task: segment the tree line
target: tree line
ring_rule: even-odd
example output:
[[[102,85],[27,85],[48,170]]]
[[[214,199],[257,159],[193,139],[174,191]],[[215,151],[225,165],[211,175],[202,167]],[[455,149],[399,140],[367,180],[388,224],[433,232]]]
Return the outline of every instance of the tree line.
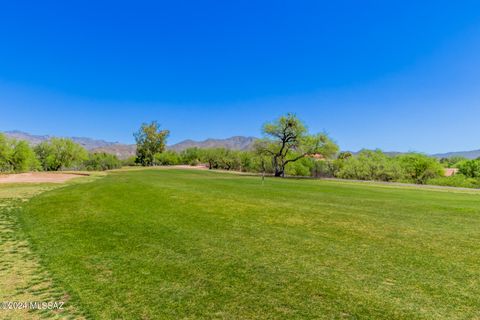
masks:
[[[459,172],[453,176],[449,177],[444,176],[446,165],[437,159],[418,153],[411,153],[393,156],[384,153],[380,150],[363,150],[356,154],[352,154],[348,152],[338,153],[334,157],[325,159],[308,156],[287,164],[283,175],[302,177],[325,178],[335,178],[357,180],[426,184],[475,188],[480,187],[480,160],[463,160],[448,166],[458,168]],[[201,149],[197,148],[189,148],[179,152],[167,150],[154,156],[152,162],[152,166],[189,165],[194,166],[202,164],[212,169],[257,173],[264,173],[274,176],[277,169],[274,162],[270,157],[259,155],[255,150],[247,151],[239,151],[222,148]]]
[[[253,151],[241,152],[218,148],[206,150],[188,149],[180,155],[172,151],[166,151],[166,140],[169,134],[169,130],[162,130],[156,121],[149,124],[143,124],[139,130],[134,134],[137,146],[136,157],[136,162],[142,166],[161,165],[194,161],[208,163],[209,169],[244,170],[253,170],[272,171],[275,176],[283,177],[295,163],[310,156],[317,155],[324,157],[330,157],[338,153],[338,146],[324,133],[310,134],[302,121],[292,114],[288,114],[262,126],[264,137],[255,142]],[[189,157],[195,157],[192,161]]]
[[[107,170],[122,167],[122,162],[114,155],[105,153],[89,152],[80,145],[69,139],[59,138],[52,138],[33,147],[26,142],[8,138],[4,135],[0,133],[0,172],[17,172],[40,171],[79,170],[89,170],[96,171]]]
[[[474,160],[459,158],[438,159],[419,153],[410,153],[393,156],[388,155],[379,150],[363,150],[356,154],[348,152],[340,152],[336,143],[326,133],[310,134],[302,121],[292,114],[288,114],[266,124],[262,127],[263,138],[256,141],[251,151],[236,151],[223,148],[202,149],[190,148],[180,152],[166,150],[166,141],[170,131],[161,129],[157,122],[143,125],[135,135],[137,144],[136,164],[145,166],[166,165],[193,165],[204,164],[210,169],[218,169],[270,174],[277,177],[296,176],[333,178],[426,184],[466,187],[480,187],[480,159]],[[450,177],[445,177],[445,168],[458,168],[458,173]]]
[[[135,156],[122,161],[116,156],[108,153],[90,152],[70,139],[54,138],[32,147],[27,142],[10,139],[0,133],[0,172],[9,172],[75,170],[106,170],[118,168],[125,165],[132,166],[205,165],[210,169],[232,170],[237,171],[268,174],[278,177],[291,176],[334,178],[427,184],[480,188],[480,159],[472,160],[457,157],[447,158],[439,160],[420,153],[411,153],[394,156],[387,155],[380,150],[363,150],[356,154],[348,152],[339,152],[339,146],[325,133],[311,134],[302,121],[292,114],[288,114],[266,124],[262,128],[263,137],[255,141],[252,150],[239,151],[222,148],[201,149],[192,147],[177,153],[166,148],[169,131],[162,129],[157,121],[143,124],[134,135],[137,147]],[[444,168],[458,168],[458,173],[450,177],[444,177]]]

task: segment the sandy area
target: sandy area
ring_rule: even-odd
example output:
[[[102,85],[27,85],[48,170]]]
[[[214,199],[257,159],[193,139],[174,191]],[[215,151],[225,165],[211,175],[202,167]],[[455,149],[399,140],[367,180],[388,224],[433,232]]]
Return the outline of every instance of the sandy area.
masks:
[[[31,173],[9,174],[4,175],[0,175],[0,184],[3,183],[45,183],[43,182],[52,183],[62,183],[75,178],[80,177],[85,175],[83,174],[60,173],[38,172]]]
[[[176,165],[172,166],[166,166],[171,168],[188,169],[195,169],[204,170],[208,170],[208,167],[205,165],[198,165],[194,166],[188,165]]]

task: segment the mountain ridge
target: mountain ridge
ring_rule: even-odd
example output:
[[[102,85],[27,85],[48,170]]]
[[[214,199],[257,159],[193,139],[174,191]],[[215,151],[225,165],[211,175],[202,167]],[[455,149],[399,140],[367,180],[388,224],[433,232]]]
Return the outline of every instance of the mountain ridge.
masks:
[[[205,140],[199,141],[188,139],[172,145],[167,146],[167,150],[173,150],[179,152],[191,147],[206,148],[226,148],[234,150],[246,150],[250,149],[257,138],[253,137],[233,136],[233,137],[222,139],[218,139],[210,138]],[[110,142],[105,140],[82,137],[64,137],[71,139],[76,143],[80,144],[86,149],[93,152],[104,152],[114,154],[123,159],[134,156],[136,151],[136,146],[133,144],[125,144],[117,142]],[[58,136],[46,135],[35,135],[16,130],[2,132],[8,137],[19,140],[23,140],[28,142],[33,146]]]
[[[170,146],[168,146],[168,150],[182,151],[188,148],[196,147],[199,148],[225,148],[235,150],[247,150],[251,149],[254,141],[258,139],[254,137],[236,136],[231,137],[223,139],[218,139],[210,138],[200,141],[189,139],[180,142]]]
[[[468,159],[476,159],[480,157],[480,149],[477,150],[466,151],[462,151],[442,153],[433,154],[432,156],[436,158],[441,158],[460,157],[464,157]]]
[[[187,139],[172,145],[167,146],[167,149],[179,152],[191,147],[204,148],[225,148],[235,150],[247,150],[251,149],[254,141],[259,138],[244,136],[233,136],[229,138],[220,139],[210,138],[200,141],[191,139]],[[136,147],[134,144],[128,144],[84,137],[67,137],[78,143],[90,151],[112,153],[123,159],[135,155]],[[51,138],[56,137],[49,135],[35,135],[16,130],[2,132],[8,137],[20,140],[24,140],[28,142],[32,145],[36,145]],[[480,149],[477,150],[461,151],[431,154],[430,156],[437,158],[447,158],[455,156],[459,156],[471,159],[475,159],[480,157]],[[405,152],[396,152],[385,152],[386,154],[395,155],[402,154]],[[358,152],[352,152],[355,154]]]

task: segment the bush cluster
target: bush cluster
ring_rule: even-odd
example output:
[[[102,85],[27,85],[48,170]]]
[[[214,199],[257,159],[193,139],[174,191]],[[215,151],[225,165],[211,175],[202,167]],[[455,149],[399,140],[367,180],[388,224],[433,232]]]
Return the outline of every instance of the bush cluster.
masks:
[[[230,170],[248,172],[258,172],[262,171],[261,158],[251,151],[238,151],[222,148],[201,149],[199,148],[189,148],[179,152],[177,152],[170,150],[155,154],[153,162],[154,165],[188,165],[195,166],[200,164],[204,164],[210,169]],[[266,164],[265,168],[268,172],[272,172],[271,164]]]
[[[456,157],[448,162],[449,167],[458,168],[459,173],[454,175],[450,177],[444,177],[433,179],[428,180],[428,184],[445,186],[449,186],[471,188],[480,188],[480,159],[470,160],[464,158]],[[446,162],[445,160],[442,162]]]
[[[456,166],[459,170],[459,172],[468,178],[476,178],[476,179],[480,178],[480,159],[475,159],[477,160],[464,160],[457,163]]]
[[[397,156],[390,156],[379,150],[362,150],[356,155],[338,156],[337,159],[327,164],[322,164],[323,170],[317,170],[319,176],[331,176],[345,179],[366,180],[370,180],[392,182],[405,182],[421,184],[425,184],[431,179],[443,176],[444,169],[438,160],[422,154],[414,153],[405,154]]]
[[[286,171],[287,175],[294,176],[329,177],[334,177],[347,179],[389,181],[398,181],[420,183],[425,183],[430,179],[442,176],[443,167],[436,159],[420,154],[408,154],[395,157],[391,157],[378,150],[364,150],[354,156],[349,153],[342,153],[334,160],[319,160],[312,157],[305,157],[295,162],[288,164]],[[248,172],[260,172],[273,173],[274,171],[271,158],[259,155],[252,151],[235,151],[223,148],[202,149],[190,148],[179,153],[172,151],[168,151],[154,155],[154,165],[175,165],[182,164],[191,165],[204,164],[210,169],[230,170]]]
[[[289,163],[286,169],[286,175],[365,180],[407,182],[412,183],[474,188],[480,188],[480,159],[470,160],[458,157],[438,160],[422,154],[412,153],[395,156],[390,156],[379,150],[363,150],[356,154],[345,152],[338,154],[335,159],[325,160],[307,156],[295,162]],[[94,171],[109,170],[126,166],[139,165],[135,156],[121,161],[115,155],[104,153],[89,153],[81,146],[68,139],[53,138],[32,148],[27,142],[9,139],[0,133],[0,172],[21,172],[43,170],[47,171],[68,170],[90,170]],[[223,148],[200,149],[196,148],[189,148],[180,152],[170,150],[159,153],[153,154],[153,165],[193,165],[204,164],[210,169],[216,169],[258,173],[263,172],[270,174],[275,171],[271,158],[252,151],[236,151]],[[450,177],[443,177],[444,167],[458,167],[459,173]]]
[[[431,185],[446,186],[456,187],[471,188],[480,188],[480,179],[470,178],[462,174],[458,174],[448,177],[444,177],[434,178],[427,181],[427,184]]]
[[[319,178],[336,178],[360,180],[369,180],[391,182],[398,182],[465,187],[480,187],[480,160],[467,160],[463,158],[447,159],[438,160],[423,154],[411,153],[393,156],[384,153],[380,150],[363,150],[355,155],[348,152],[344,152],[337,155],[336,159],[330,160],[319,160],[312,157],[306,157],[288,165],[286,169],[287,176],[309,176]],[[155,165],[169,165],[186,164],[191,165],[204,164],[211,169],[231,170],[249,172],[259,172],[274,173],[271,158],[261,156],[251,151],[234,151],[222,148],[204,149],[190,148],[178,153],[171,150],[155,156]],[[458,167],[460,173],[451,177],[444,177],[444,167]]]
[[[83,163],[84,169],[91,171],[102,171],[116,169],[121,167],[122,163],[117,156],[103,152],[98,153],[90,153],[87,159]]]
[[[121,167],[122,164],[118,158],[114,155],[103,153],[89,153],[81,146],[69,139],[53,138],[47,141],[41,143],[33,148],[26,142],[8,138],[4,135],[0,133],[0,172],[19,172],[36,171],[81,170],[107,170]]]
[[[9,139],[2,134],[0,134],[0,172],[17,172],[34,171],[39,169],[40,165],[38,160],[34,152],[27,142]]]

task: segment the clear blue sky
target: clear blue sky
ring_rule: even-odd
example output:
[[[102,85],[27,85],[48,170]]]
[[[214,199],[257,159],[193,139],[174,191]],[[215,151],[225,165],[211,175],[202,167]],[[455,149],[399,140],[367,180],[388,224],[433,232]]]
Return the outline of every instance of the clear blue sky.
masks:
[[[261,124],[286,112],[294,112],[305,121],[312,131],[327,131],[344,149],[379,148],[386,150],[437,152],[480,149],[480,1],[150,1],[46,1],[38,2],[20,1],[3,1],[0,10],[0,130],[16,129],[38,134],[93,137],[122,142],[133,142],[132,133],[142,122],[155,119],[171,131],[170,144],[188,138],[199,139],[237,135],[259,136]]]

